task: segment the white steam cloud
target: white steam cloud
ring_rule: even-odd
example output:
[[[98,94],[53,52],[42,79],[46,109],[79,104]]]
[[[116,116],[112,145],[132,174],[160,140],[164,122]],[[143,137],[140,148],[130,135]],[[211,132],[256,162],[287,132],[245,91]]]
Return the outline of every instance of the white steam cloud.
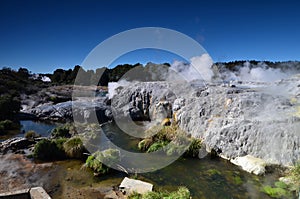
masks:
[[[177,73],[183,77],[188,81],[200,80],[211,81],[212,78],[214,74],[212,69],[213,61],[211,57],[206,53],[200,56],[192,57],[190,60],[191,63],[189,64],[182,62],[178,61],[174,61],[172,64],[170,69],[174,70]]]
[[[275,63],[272,68],[265,63],[261,62],[255,63],[245,62],[239,65],[230,66],[230,70],[226,64],[214,64],[212,58],[206,53],[199,56],[193,57],[190,59],[190,63],[179,61],[174,61],[169,68],[165,69],[161,68],[157,69],[157,68],[162,66],[158,64],[147,65],[148,69],[147,72],[153,72],[151,79],[159,81],[164,81],[160,79],[162,79],[173,82],[179,82],[183,80],[188,82],[197,81],[197,80],[209,82],[214,81],[223,81],[228,82],[232,81],[253,82],[269,82],[269,83],[288,78],[293,75],[299,73],[300,69],[299,62],[287,62]],[[116,93],[116,89],[121,86],[128,86],[130,82],[123,79],[116,83],[109,83],[109,98],[112,98]],[[141,75],[138,70],[136,73],[132,73],[140,77]]]
[[[287,78],[296,73],[298,73],[293,67],[290,63],[290,65],[286,64],[285,67],[289,69],[283,71],[284,67],[279,65],[279,67],[277,68],[271,68],[266,64],[263,62],[258,63],[257,65],[253,65],[249,62],[245,62],[243,65],[239,66],[235,66],[235,70],[231,71],[228,69],[221,68],[219,73],[218,75],[222,80],[229,81],[238,81],[259,82],[272,82]]]

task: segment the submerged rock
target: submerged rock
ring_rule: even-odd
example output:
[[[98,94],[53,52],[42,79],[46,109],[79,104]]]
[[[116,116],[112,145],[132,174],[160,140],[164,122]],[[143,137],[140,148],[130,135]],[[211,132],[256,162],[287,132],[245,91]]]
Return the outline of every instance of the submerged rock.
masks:
[[[267,164],[266,163],[264,160],[257,158],[254,157],[250,155],[247,155],[243,157],[237,157],[235,158],[230,160],[232,163],[238,166],[241,166],[243,170],[248,171],[246,172],[252,173],[256,175],[262,175],[264,174],[266,170],[265,168]]]

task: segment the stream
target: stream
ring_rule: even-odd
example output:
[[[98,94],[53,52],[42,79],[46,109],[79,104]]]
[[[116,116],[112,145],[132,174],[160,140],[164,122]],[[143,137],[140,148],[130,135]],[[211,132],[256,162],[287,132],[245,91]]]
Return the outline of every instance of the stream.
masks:
[[[263,186],[270,185],[279,178],[276,172],[262,176],[255,176],[244,171],[227,161],[220,158],[213,158],[207,157],[202,159],[181,158],[164,168],[154,172],[134,175],[129,175],[129,177],[136,177],[141,180],[149,182],[154,185],[154,190],[166,190],[171,191],[175,190],[180,186],[186,186],[190,191],[193,198],[210,199],[225,199],[238,198],[242,199],[255,198],[271,198],[260,191]],[[127,174],[116,171],[109,175],[95,177],[91,171],[82,167],[83,162],[78,160],[66,160],[51,163],[51,169],[42,165],[36,174],[37,179],[41,181],[39,185],[43,186],[53,199],[78,198],[102,198],[100,194],[108,190],[113,186],[118,186]],[[34,130],[43,136],[48,136],[51,131],[56,125],[47,123],[32,121],[21,121],[22,127],[25,131],[30,130]],[[129,145],[133,146],[137,142],[125,136],[121,144],[125,142]],[[112,130],[116,134],[117,129],[112,123],[104,128]],[[0,164],[0,172],[3,172],[3,169]],[[15,166],[11,165],[12,169]],[[130,146],[127,148],[133,148]],[[13,164],[19,164],[14,162]]]

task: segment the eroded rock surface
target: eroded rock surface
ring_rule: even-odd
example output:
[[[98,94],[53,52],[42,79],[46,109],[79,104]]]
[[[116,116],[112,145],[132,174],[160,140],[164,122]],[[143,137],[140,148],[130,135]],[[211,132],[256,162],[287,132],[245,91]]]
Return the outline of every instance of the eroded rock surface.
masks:
[[[170,117],[169,111],[171,106],[171,111],[172,117],[182,129],[192,136],[203,139],[208,151],[213,150],[217,152],[220,156],[231,159],[248,155],[262,159],[268,164],[291,165],[300,159],[300,116],[299,112],[300,108],[300,76],[295,76],[291,78],[273,83],[255,83],[251,82],[228,85],[218,83],[205,85],[198,84],[190,85],[179,85],[161,82],[136,83],[118,88],[118,91],[112,100],[112,108],[115,112],[114,117],[122,115],[126,118],[132,114],[131,109],[136,108],[143,112],[149,113],[150,120],[154,120],[160,115],[155,111],[158,104],[169,103],[170,107],[165,109],[164,113],[164,117]],[[147,103],[147,110],[138,106],[134,107],[131,104],[131,96],[137,93],[151,93],[149,103]]]

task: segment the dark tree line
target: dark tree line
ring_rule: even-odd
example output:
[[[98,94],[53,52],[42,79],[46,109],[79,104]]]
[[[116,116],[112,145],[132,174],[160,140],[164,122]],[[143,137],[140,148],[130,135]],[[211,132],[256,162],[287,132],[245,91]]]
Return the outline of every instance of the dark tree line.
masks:
[[[110,82],[117,81],[126,73],[130,70],[140,65],[140,64],[131,65],[129,64],[125,64],[123,65],[119,65],[111,69],[105,67],[99,68],[94,71],[95,70],[85,70],[80,66],[75,66],[73,70],[71,69],[67,70],[59,69],[55,70],[53,74],[47,74],[47,76],[51,78],[52,83],[63,84],[71,84],[90,85],[94,85],[107,86],[109,81]]]
[[[35,80],[29,79],[30,75],[29,71],[25,68],[21,68],[17,71],[13,70],[10,68],[4,67],[0,72],[0,121],[8,119],[12,120],[14,119],[14,115],[19,112],[21,104],[20,101],[20,94],[23,93],[27,93],[32,92],[32,91],[34,87],[35,89],[33,81]]]

